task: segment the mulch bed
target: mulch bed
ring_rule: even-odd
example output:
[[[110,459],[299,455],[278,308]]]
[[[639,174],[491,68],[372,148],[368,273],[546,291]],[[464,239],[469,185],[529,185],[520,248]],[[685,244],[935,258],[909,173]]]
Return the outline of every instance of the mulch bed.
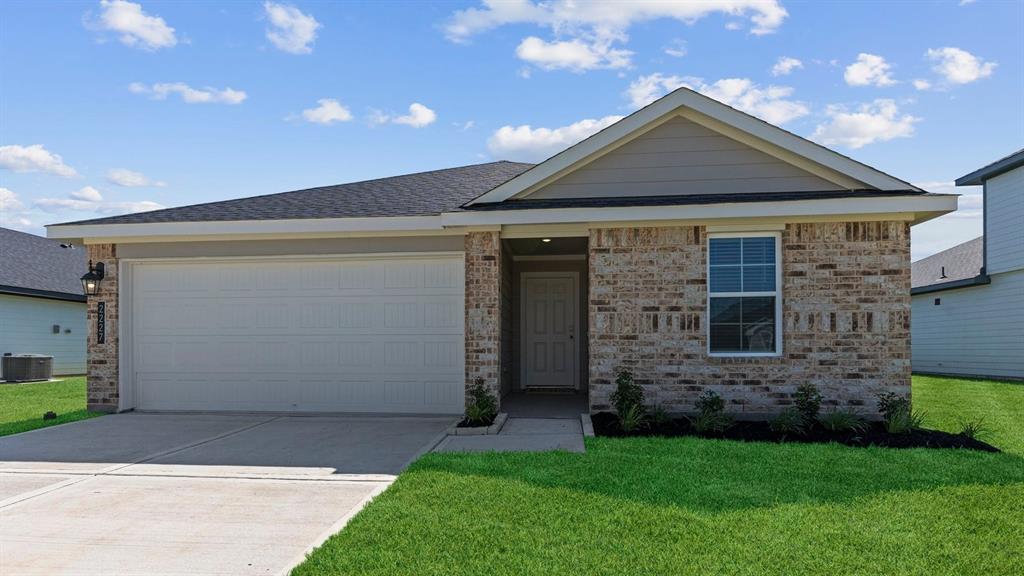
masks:
[[[459,421],[457,427],[461,428],[474,427],[487,427],[493,424],[496,420],[496,416],[486,420],[475,420],[471,421],[465,418]]]
[[[712,435],[702,435],[695,431],[687,418],[672,419],[660,425],[650,425],[640,430],[627,434],[622,431],[616,415],[608,411],[591,415],[596,436],[610,437],[636,437],[640,436],[677,437],[693,436],[745,441],[810,443],[827,443],[831,442],[858,447],[876,446],[895,448],[960,448],[991,452],[1001,452],[998,448],[984,442],[961,435],[931,429],[919,429],[903,434],[888,433],[881,422],[869,422],[862,431],[832,432],[819,426],[814,427],[801,434],[781,434],[772,430],[766,421],[737,421],[723,433]]]

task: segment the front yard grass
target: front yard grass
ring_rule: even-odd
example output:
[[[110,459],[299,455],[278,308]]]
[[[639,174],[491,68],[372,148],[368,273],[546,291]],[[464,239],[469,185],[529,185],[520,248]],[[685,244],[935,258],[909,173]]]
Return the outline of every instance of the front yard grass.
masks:
[[[13,384],[0,384],[0,436],[18,433],[40,428],[93,417],[99,414],[86,412],[86,380],[84,376],[66,377],[60,382],[44,382]],[[54,411],[59,417],[52,420],[43,420],[42,415],[48,411]]]
[[[993,435],[987,440],[1007,451],[1001,455],[961,450],[854,448],[836,445],[767,444],[686,438],[587,439],[587,454],[430,454],[417,461],[385,492],[298,567],[293,574],[769,574],[955,574],[1018,575],[1024,573],[1024,384],[914,377],[915,407],[927,412],[926,425],[957,432],[961,419],[984,418]]]

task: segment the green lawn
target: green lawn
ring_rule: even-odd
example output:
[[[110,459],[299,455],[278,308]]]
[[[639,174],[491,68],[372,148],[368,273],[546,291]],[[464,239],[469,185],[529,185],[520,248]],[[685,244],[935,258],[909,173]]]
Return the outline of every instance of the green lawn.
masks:
[[[86,388],[84,376],[66,378],[58,382],[48,382],[17,384],[0,384],[0,436],[7,435],[92,417],[99,414],[86,412]],[[43,420],[42,415],[49,410],[59,414],[55,420]]]
[[[586,454],[430,454],[420,459],[387,490],[296,569],[293,574],[658,574],[943,574],[1024,575],[1024,384],[914,377],[915,407],[927,411],[926,425],[957,432],[960,420],[984,417],[992,433],[988,440],[1007,451],[1003,455],[954,450],[861,449],[834,445],[782,445],[694,439],[588,439]]]

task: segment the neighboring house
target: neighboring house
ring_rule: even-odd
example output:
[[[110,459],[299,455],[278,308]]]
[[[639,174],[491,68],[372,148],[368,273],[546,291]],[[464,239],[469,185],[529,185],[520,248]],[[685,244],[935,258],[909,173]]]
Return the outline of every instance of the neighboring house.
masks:
[[[913,289],[912,360],[914,371],[925,373],[1014,378],[1024,378],[1024,149],[956,180],[958,186],[983,185],[983,236],[913,263],[912,280]]]
[[[29,353],[53,356],[53,370],[55,375],[82,374],[86,373],[86,301],[80,280],[87,268],[85,248],[77,246],[64,248],[60,242],[0,227],[0,353]]]
[[[628,367],[645,389],[647,400],[673,412],[689,412],[702,391],[715,390],[744,418],[779,412],[802,382],[818,384],[828,404],[875,414],[877,392],[910,393],[910,225],[956,210],[956,195],[935,195],[687,89],[679,89],[538,165],[500,162],[50,226],[48,236],[82,242],[108,270],[97,297],[89,297],[90,318],[102,302],[106,308],[106,342],[90,344],[89,405],[92,410],[234,410],[438,413],[462,413],[465,387],[479,379],[503,396],[533,389],[587,394],[591,411],[607,410],[617,370]]]

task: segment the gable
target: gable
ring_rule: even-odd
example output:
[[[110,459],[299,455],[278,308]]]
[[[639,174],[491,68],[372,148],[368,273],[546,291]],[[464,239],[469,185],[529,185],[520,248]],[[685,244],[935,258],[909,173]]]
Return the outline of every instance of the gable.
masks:
[[[843,190],[839,185],[684,117],[676,116],[653,129],[563,176],[529,193],[529,199],[604,198],[610,197],[750,193],[793,192]]]
[[[573,184],[573,180],[563,180],[569,175],[658,128],[681,117],[715,133],[742,143],[831,183],[823,191],[849,190],[862,191],[900,191],[923,192],[915,186],[687,88],[679,88],[658,100],[470,201],[462,206],[493,205],[513,198],[522,199],[562,179],[561,184]],[[797,192],[810,185],[820,191],[820,181],[803,180],[808,176],[798,175],[778,164],[762,174],[755,168],[743,168],[756,174],[754,178],[767,184],[768,178],[779,178],[774,184],[778,188],[784,178],[802,179],[791,182],[798,187],[787,192]],[[591,194],[613,186],[602,182],[586,182],[590,184],[599,184]],[[544,194],[573,194],[566,189],[554,189]],[[657,190],[660,186],[644,183],[644,189]],[[671,165],[657,168],[680,169],[680,166]],[[709,169],[714,174],[720,173],[721,168]],[[727,189],[730,184],[715,184]]]

